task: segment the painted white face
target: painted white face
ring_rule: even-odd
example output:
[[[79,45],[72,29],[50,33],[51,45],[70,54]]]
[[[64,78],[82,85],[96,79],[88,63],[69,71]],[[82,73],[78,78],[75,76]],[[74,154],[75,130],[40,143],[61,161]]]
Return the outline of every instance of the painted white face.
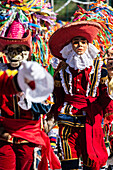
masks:
[[[17,66],[21,65],[21,63],[23,60],[27,60],[29,56],[29,48],[28,47],[24,45],[15,44],[11,44],[7,46],[4,51],[6,55],[7,56],[11,66],[14,67],[19,67]]]
[[[85,52],[88,46],[88,42],[84,37],[78,36],[79,37],[74,37],[72,40],[72,46],[74,51],[79,55],[83,55]]]

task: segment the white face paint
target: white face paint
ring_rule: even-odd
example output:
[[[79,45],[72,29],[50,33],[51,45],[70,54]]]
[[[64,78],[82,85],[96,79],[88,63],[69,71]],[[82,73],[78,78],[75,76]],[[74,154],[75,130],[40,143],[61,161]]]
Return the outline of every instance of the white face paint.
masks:
[[[88,46],[88,42],[87,39],[83,38],[85,37],[77,36],[79,37],[74,37],[72,40],[72,46],[74,51],[79,55],[83,55],[85,52]]]
[[[27,60],[29,56],[29,49],[26,47],[28,46],[16,44],[11,44],[9,45],[8,45],[4,51],[6,55],[7,56],[11,66],[14,67],[18,67],[18,66],[22,64],[20,63],[24,60]]]

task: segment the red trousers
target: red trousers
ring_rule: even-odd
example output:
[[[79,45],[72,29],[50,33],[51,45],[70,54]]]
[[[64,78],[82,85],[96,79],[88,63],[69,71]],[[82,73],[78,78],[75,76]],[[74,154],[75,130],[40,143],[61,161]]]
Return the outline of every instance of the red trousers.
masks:
[[[86,149],[85,133],[85,129],[84,127],[78,128],[65,125],[59,125],[59,133],[61,138],[63,151],[64,155],[64,160],[69,160],[78,159],[80,157],[81,153],[84,161],[85,162],[87,162],[87,157],[88,157]]]
[[[14,144],[2,141],[0,141],[0,170],[33,170],[33,164],[34,146],[35,148],[34,144],[30,143],[24,144]]]

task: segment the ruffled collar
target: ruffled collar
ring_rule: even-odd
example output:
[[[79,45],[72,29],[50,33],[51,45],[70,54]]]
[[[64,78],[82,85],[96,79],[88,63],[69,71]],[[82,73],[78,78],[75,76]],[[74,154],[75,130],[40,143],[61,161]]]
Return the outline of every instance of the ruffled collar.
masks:
[[[60,52],[61,53],[63,58],[66,59],[66,63],[71,67],[75,69],[73,70],[81,69],[79,70],[84,70],[86,68],[90,68],[88,67],[93,66],[93,61],[95,57],[96,59],[98,52],[99,54],[99,51],[94,45],[90,43],[89,42],[88,47],[87,49],[83,55],[77,55],[77,53],[73,50],[72,45],[72,43],[69,43],[68,45],[63,48]]]

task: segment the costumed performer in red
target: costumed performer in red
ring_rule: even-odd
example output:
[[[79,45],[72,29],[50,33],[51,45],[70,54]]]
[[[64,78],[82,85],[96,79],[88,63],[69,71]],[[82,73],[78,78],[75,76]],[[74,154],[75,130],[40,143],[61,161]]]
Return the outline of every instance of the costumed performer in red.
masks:
[[[39,103],[47,99],[53,90],[53,79],[51,75],[42,67],[36,62],[27,61],[25,60],[30,60],[32,49],[32,43],[31,34],[30,30],[25,30],[22,24],[16,19],[13,22],[6,33],[5,37],[0,37],[0,50],[5,53],[9,60],[9,63],[6,64],[2,63],[0,65],[0,70],[1,68],[0,75],[1,75],[0,80],[5,78],[4,82],[5,86],[3,87],[2,81],[0,85],[1,87],[2,93],[0,93],[0,105],[1,109],[0,126],[0,169],[9,170],[29,170],[33,169],[33,155],[34,147],[41,146],[42,150],[42,160],[39,165],[38,169],[44,170],[48,170],[48,159],[50,164],[51,169],[60,169],[60,163],[53,152],[50,145],[49,138],[43,131],[41,131],[40,125],[40,121],[33,120],[33,115],[31,107],[31,102]],[[14,79],[14,82],[18,81],[14,87],[18,89],[13,90],[14,86],[11,86],[10,79]],[[20,91],[20,93],[16,92]]]
[[[81,21],[65,25],[52,34],[49,40],[49,47],[53,56],[62,60],[58,66],[54,74],[54,89],[55,103],[52,107],[48,117],[53,115],[58,122],[59,128],[59,134],[61,138],[63,151],[62,152],[62,161],[61,159],[62,170],[68,170],[79,169],[79,158],[82,154],[83,164],[83,170],[98,170],[105,165],[108,158],[106,147],[105,148],[103,129],[102,131],[101,125],[103,114],[103,110],[110,105],[111,99],[107,90],[107,85],[105,84],[106,80],[107,82],[109,69],[107,70],[106,66],[103,60],[99,56],[99,51],[92,43],[101,29],[100,23],[89,21]],[[108,69],[110,64],[107,64]]]

